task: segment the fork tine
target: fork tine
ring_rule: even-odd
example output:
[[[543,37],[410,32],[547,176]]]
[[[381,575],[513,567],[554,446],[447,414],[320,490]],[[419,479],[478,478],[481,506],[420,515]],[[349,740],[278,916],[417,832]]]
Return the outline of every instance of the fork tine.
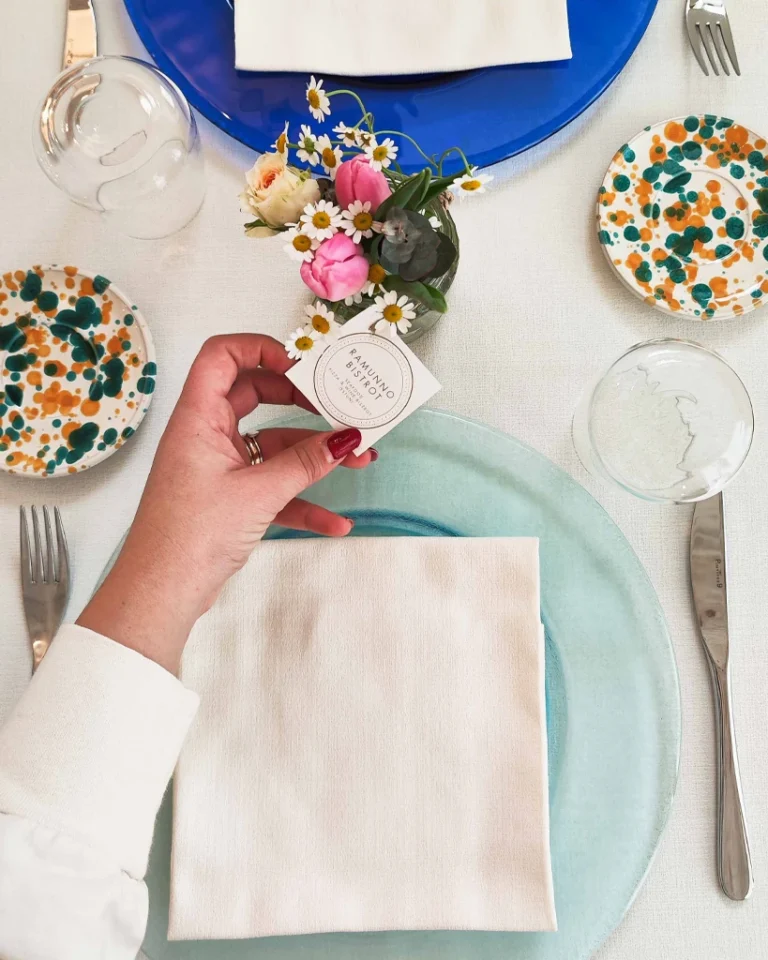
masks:
[[[67,585],[69,580],[69,558],[67,542],[59,508],[55,506],[54,511],[58,551],[58,582]]]
[[[27,519],[25,510],[23,506],[20,507],[20,555],[22,584],[26,585],[32,578],[32,574],[30,558],[30,546]]]
[[[44,581],[44,575],[42,557],[42,551],[38,518],[36,506],[32,506],[31,511],[32,517],[34,548],[34,555],[32,559],[33,578],[33,582],[40,583]]]
[[[47,582],[55,582],[57,579],[53,551],[53,539],[49,513],[47,506],[43,506],[43,514],[46,544],[46,562],[45,577]]]
[[[718,28],[718,24],[716,22],[709,25],[709,31],[711,32],[717,54],[726,76],[730,76],[730,72],[728,58],[723,45],[721,33]]]
[[[736,74],[740,77],[741,73],[728,17],[726,13],[723,19],[720,21],[719,26],[725,46]]]
[[[689,15],[686,19],[686,27],[691,47],[696,58],[702,70],[706,76],[709,76],[709,70],[704,57],[700,36],[697,29],[697,25],[693,21]]]
[[[700,23],[698,26],[701,36],[703,44],[706,49],[711,66],[715,76],[719,76],[720,74],[709,28],[708,23]]]

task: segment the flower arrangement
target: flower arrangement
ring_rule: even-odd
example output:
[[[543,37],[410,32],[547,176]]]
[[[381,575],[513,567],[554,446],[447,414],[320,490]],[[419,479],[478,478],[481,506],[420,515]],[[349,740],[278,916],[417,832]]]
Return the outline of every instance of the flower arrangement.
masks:
[[[448,207],[455,193],[462,198],[482,193],[491,178],[472,167],[459,147],[450,147],[440,156],[428,156],[409,135],[396,131],[375,129],[374,118],[353,90],[327,90],[312,76],[305,92],[310,113],[319,124],[331,115],[331,97],[351,96],[360,108],[361,118],[352,126],[339,122],[330,134],[316,135],[308,125],[302,125],[295,143],[290,140],[288,123],[273,145],[275,152],[263,154],[248,172],[240,204],[254,218],[244,225],[248,236],[262,237],[282,234],[286,253],[299,264],[301,278],[317,299],[306,310],[306,321],[285,342],[289,356],[297,358],[335,336],[344,320],[368,307],[375,306],[374,331],[394,338],[419,332],[411,329],[415,319],[431,314],[437,319],[447,308],[444,293],[452,281],[458,263],[458,239]],[[410,140],[427,164],[414,175],[404,175],[397,161],[399,147],[395,138]],[[443,167],[450,154],[458,154],[464,169],[444,176]]]

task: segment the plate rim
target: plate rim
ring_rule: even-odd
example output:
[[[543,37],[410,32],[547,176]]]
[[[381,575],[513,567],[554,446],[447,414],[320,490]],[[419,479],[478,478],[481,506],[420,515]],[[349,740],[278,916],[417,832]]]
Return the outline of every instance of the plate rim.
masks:
[[[470,161],[484,169],[519,155],[548,140],[578,118],[604,94],[623,71],[639,46],[657,9],[659,0],[648,0],[646,8],[635,32],[611,71],[601,78],[597,85],[563,111],[553,120],[551,129],[540,132],[550,124],[541,125],[530,132],[525,143],[515,146],[516,140],[494,148],[477,157],[469,157]],[[181,91],[193,107],[212,124],[242,144],[260,154],[266,151],[251,145],[246,138],[248,128],[212,105],[205,97],[201,96],[185,75],[174,63],[155,39],[139,9],[141,0],[123,0],[131,23],[145,49],[154,62]],[[466,73],[482,73],[498,69],[498,67],[486,67]],[[404,171],[413,173],[417,168],[409,170],[410,164],[405,164]],[[352,77],[345,79],[354,81],[367,78]],[[304,71],[295,71],[302,76]]]
[[[45,481],[61,479],[78,475],[105,461],[121,450],[125,443],[119,447],[111,446],[102,451],[96,450],[93,457],[88,458],[85,464],[73,474],[67,472],[39,473],[24,471],[14,471],[7,468],[3,459],[0,459],[0,470],[9,476]],[[145,363],[153,363],[157,365],[155,345],[147,322],[139,308],[134,309],[130,299],[126,296],[122,289],[110,280],[109,287],[128,307],[134,318],[136,326],[141,329],[146,348],[147,356]],[[136,412],[127,425],[133,428],[134,434],[145,418],[154,399],[154,391],[150,396],[144,410],[137,404]],[[103,275],[77,267],[76,277],[82,277],[92,280]],[[55,264],[37,264],[42,271],[57,271],[64,272],[66,266]]]

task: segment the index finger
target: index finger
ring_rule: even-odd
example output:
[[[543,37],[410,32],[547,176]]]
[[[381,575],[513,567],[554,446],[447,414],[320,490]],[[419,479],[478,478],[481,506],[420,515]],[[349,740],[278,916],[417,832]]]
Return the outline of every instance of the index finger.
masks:
[[[268,335],[243,333],[210,337],[203,345],[190,370],[182,393],[188,393],[197,399],[208,401],[227,397],[239,374],[246,371],[262,368],[282,375],[295,364],[288,357],[282,344]]]

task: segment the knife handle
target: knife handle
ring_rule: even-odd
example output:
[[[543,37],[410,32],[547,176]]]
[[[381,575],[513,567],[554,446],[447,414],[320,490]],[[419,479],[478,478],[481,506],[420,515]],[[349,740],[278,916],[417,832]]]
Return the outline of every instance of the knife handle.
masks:
[[[730,680],[728,666],[722,667],[711,664],[712,668],[717,714],[718,746],[718,822],[717,855],[719,883],[724,893],[733,900],[742,901],[750,895],[752,887],[752,866],[744,814],[730,696]]]

